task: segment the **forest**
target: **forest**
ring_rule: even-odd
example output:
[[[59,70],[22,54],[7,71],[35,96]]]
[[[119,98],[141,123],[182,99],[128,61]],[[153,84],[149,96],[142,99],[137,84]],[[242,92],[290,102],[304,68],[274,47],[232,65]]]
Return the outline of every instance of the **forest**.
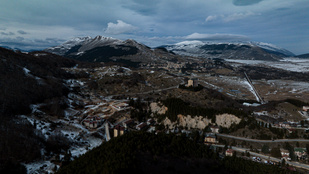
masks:
[[[198,143],[198,138],[188,137],[184,134],[180,135],[160,133],[156,135],[151,133],[141,132],[130,132],[122,136],[115,138],[90,151],[71,162],[67,165],[61,167],[57,173],[59,174],[84,173],[92,174],[117,173],[129,173],[133,172],[140,173],[264,173],[290,173],[290,171],[284,170],[277,166],[258,163],[240,158],[235,156],[231,157],[220,158],[218,152],[214,152],[210,147],[203,144]]]
[[[44,109],[48,114],[61,116],[66,106],[63,96],[68,95],[69,89],[63,83],[63,79],[79,78],[89,76],[85,73],[73,74],[65,71],[63,67],[72,67],[80,62],[48,53],[42,52],[21,53],[20,51],[16,51],[0,48],[0,89],[1,93],[0,98],[0,173],[25,173],[25,167],[19,164],[22,162],[31,162],[42,158],[41,148],[45,146],[50,153],[67,147],[65,142],[55,141],[62,138],[58,136],[46,140],[43,135],[36,131],[35,126],[31,125],[28,121],[17,116],[31,113],[30,104],[43,103],[48,103]]]

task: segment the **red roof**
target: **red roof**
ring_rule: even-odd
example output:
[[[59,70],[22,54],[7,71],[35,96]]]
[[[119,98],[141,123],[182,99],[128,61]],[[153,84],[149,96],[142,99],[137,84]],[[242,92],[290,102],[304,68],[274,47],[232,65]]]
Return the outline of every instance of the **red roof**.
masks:
[[[134,121],[130,119],[131,120],[128,120],[123,123],[128,124]]]
[[[114,129],[120,130],[124,130],[124,127],[119,125],[117,125],[117,127],[116,125]]]
[[[226,152],[229,153],[233,153],[235,151],[232,149],[227,149]]]

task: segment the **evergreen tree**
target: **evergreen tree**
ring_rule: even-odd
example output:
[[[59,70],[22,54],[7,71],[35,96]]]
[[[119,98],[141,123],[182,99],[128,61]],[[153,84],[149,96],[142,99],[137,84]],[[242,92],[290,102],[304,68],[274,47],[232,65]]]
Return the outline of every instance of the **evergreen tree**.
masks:
[[[265,144],[262,146],[261,152],[262,150],[262,153],[267,154],[269,154],[270,150],[269,152],[269,146]]]
[[[281,153],[280,148],[276,147],[272,148],[270,152],[271,156],[279,158],[283,157],[281,155]]]

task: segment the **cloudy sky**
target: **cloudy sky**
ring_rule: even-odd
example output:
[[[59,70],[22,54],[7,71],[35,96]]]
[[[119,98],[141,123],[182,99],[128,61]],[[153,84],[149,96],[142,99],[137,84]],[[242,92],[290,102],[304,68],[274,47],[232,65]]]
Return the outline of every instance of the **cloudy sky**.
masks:
[[[309,53],[309,0],[1,0],[0,11],[0,46],[7,46],[15,48],[32,49],[42,49],[50,46],[54,46],[74,37],[103,35],[120,39],[134,39],[150,46],[157,46],[165,44],[171,44],[187,40],[218,41],[253,41],[271,43],[289,50],[296,54]]]

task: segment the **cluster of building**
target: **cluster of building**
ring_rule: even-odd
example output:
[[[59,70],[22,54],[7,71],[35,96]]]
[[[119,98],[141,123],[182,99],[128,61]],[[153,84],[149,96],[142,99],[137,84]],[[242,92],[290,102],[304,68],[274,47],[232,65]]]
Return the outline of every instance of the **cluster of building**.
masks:
[[[205,136],[204,140],[204,144],[210,145],[214,144],[218,144],[219,142],[218,143],[217,138],[215,134],[218,133],[219,133],[219,127],[217,126],[212,126],[210,127],[211,133],[207,133]]]
[[[155,123],[156,123],[153,119],[149,119],[145,122],[142,122],[138,123],[131,119],[129,119],[127,120],[122,122],[114,126],[113,130],[114,134],[113,133],[114,137],[117,137],[122,135],[126,132],[130,131],[134,131],[139,130],[137,131],[145,130],[143,131],[147,130],[145,131],[151,132],[155,131]]]
[[[93,105],[85,106],[88,108],[85,112],[84,110],[84,115],[86,115],[86,118],[82,120],[82,123],[86,128],[91,129],[95,129],[100,127],[101,126],[102,126],[106,119],[113,115],[116,112],[121,111],[129,109],[127,102],[119,101],[112,101],[114,102],[106,103],[101,103],[91,106]]]
[[[104,123],[105,119],[102,118],[97,116],[88,116],[83,122],[84,126],[91,129],[95,129],[99,127]]]
[[[308,114],[309,106],[303,106],[303,110],[298,112],[300,113],[300,114],[305,117],[309,118],[309,112]]]
[[[267,123],[270,120],[276,120],[271,122],[273,123],[268,123],[275,127],[282,128],[291,129],[301,127],[301,125],[302,124],[291,121],[277,121],[280,120],[284,120],[278,115],[272,115],[270,114],[266,111],[262,111],[258,112],[253,112],[253,116],[254,115],[258,118],[263,120],[263,121]],[[306,118],[309,118],[309,106],[303,106],[301,111],[298,111],[299,114]]]
[[[305,148],[294,148],[294,152],[295,156],[299,159],[306,159],[307,157],[307,153]],[[286,160],[286,161],[290,161],[291,160],[290,156],[290,152],[288,150],[284,149],[280,149],[282,158]]]
[[[217,62],[210,60],[206,59],[204,60],[195,60],[184,62],[178,62],[180,61],[174,62],[167,62],[169,63],[163,62],[165,63],[159,62],[143,63],[139,64],[143,67],[148,68],[159,69],[163,69],[170,70],[168,71],[174,70],[178,71],[184,69],[188,69],[199,72],[207,72],[211,69],[217,67],[215,68],[221,67],[221,64],[215,63]],[[189,58],[188,60],[190,60]]]

